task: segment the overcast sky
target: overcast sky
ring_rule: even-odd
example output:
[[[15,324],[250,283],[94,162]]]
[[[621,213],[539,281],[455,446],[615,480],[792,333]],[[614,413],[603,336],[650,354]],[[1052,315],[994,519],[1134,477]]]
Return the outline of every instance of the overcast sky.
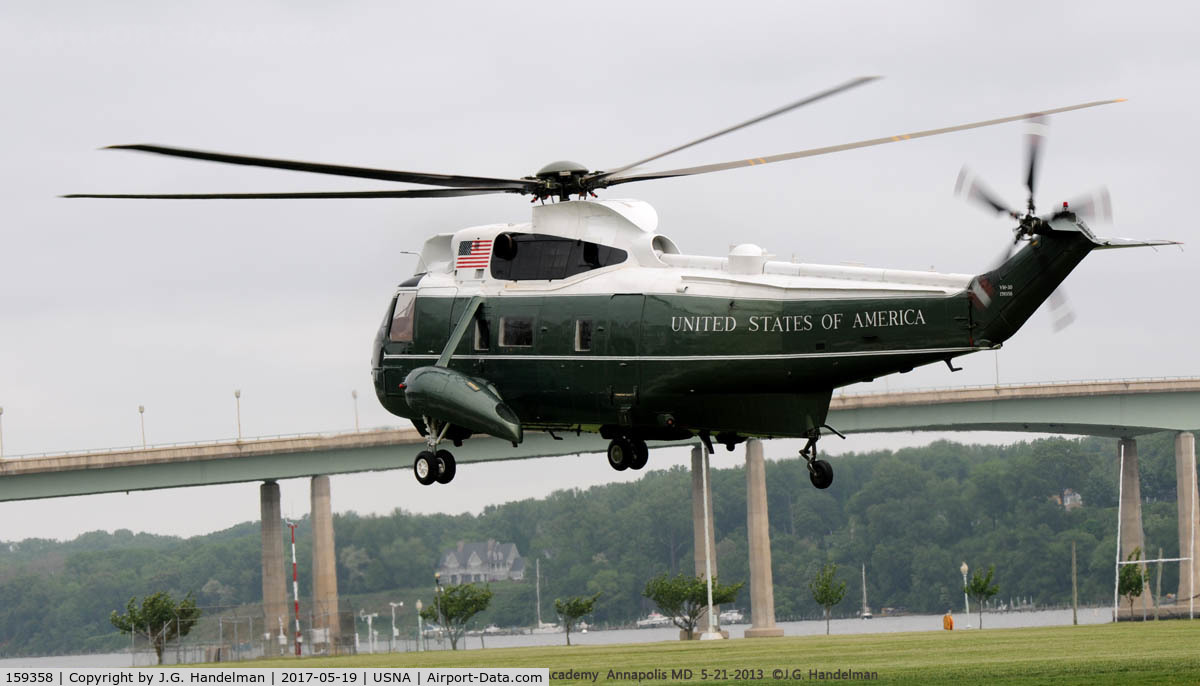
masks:
[[[626,3],[554,8],[496,3],[46,2],[11,0],[0,6],[0,398],[5,456],[138,444],[141,403],[151,444],[229,438],[236,433],[233,390],[242,389],[242,428],[247,436],[352,429],[354,389],[363,427],[401,424],[374,401],[369,374],[370,343],[394,285],[413,272],[412,251],[430,234],[477,224],[528,220],[528,201],[517,196],[408,200],[173,202],[57,199],[69,192],[231,192],[389,188],[389,184],[103,151],[104,144],[147,143],[394,169],[518,177],[560,158],[611,169],[862,74],[885,79],[655,163],[666,168],[764,155],[1116,97],[1130,102],[1061,115],[1052,120],[1038,190],[1043,209],[1104,184],[1112,193],[1116,226],[1096,226],[1100,234],[1195,241],[1197,10],[1191,3],[758,3]],[[603,197],[639,197],[657,207],[661,229],[687,253],[723,255],[732,243],[753,241],[784,259],[966,272],[983,270],[1010,238],[1010,224],[952,197],[953,180],[965,162],[1014,206],[1022,204],[1023,127],[1013,124],[758,168],[621,186]],[[1194,302],[1200,276],[1190,253],[1171,248],[1103,252],[1090,257],[1065,283],[1078,319],[1056,336],[1042,311],[1000,352],[971,355],[953,377],[940,364],[874,383],[876,389],[1005,381],[1196,375]],[[0,504],[0,541],[121,527],[190,535],[258,517],[256,485]],[[411,455],[397,451],[398,472],[334,479],[336,511],[462,511],[486,502],[614,478],[602,456],[463,468],[451,488],[421,489],[410,475]],[[307,484],[285,483],[284,508],[299,516],[307,511]],[[836,447],[855,450],[918,440],[856,437]],[[682,462],[684,450],[651,463]],[[736,462],[721,451],[716,466]]]

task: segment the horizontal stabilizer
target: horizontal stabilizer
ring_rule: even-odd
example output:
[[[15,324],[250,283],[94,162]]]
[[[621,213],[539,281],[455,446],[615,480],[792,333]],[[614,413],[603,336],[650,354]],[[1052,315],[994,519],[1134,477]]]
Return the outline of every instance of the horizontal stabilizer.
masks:
[[[1182,245],[1180,241],[1166,240],[1143,240],[1120,238],[1106,238],[1095,235],[1085,222],[1072,213],[1062,212],[1048,219],[1049,224],[1054,231],[1077,232],[1083,235],[1095,245],[1094,250],[1139,247],[1152,247],[1172,245]]]
[[[1096,245],[1095,250],[1140,247],[1150,247],[1172,245],[1182,245],[1180,241],[1166,240],[1141,240],[1122,238],[1091,237],[1093,241]]]

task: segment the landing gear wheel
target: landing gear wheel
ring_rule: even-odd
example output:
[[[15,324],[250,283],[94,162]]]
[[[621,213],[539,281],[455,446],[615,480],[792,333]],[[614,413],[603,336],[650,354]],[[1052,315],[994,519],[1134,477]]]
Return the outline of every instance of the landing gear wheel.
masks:
[[[438,472],[437,461],[434,453],[427,451],[421,451],[414,460],[413,470],[417,480],[422,485],[431,485],[437,478]]]
[[[623,471],[630,466],[634,458],[634,448],[631,442],[627,439],[623,437],[618,437],[610,442],[607,453],[608,461],[611,467],[618,471]]]
[[[820,489],[826,489],[833,483],[833,471],[831,466],[826,460],[813,460],[809,465],[810,479],[814,487]]]
[[[632,442],[633,452],[633,456],[628,468],[635,470],[640,470],[645,467],[648,461],[648,447],[644,440],[635,440]]]
[[[435,463],[437,466],[436,481],[440,484],[447,484],[451,482],[456,473],[456,465],[454,457],[449,451],[443,450],[438,450],[435,455]]]

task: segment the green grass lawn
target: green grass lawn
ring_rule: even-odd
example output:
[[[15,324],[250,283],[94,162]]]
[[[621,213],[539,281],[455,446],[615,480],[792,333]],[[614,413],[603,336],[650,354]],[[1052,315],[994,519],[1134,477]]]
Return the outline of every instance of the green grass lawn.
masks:
[[[564,646],[350,656],[334,658],[287,659],[241,663],[236,666],[276,666],[384,668],[389,667],[545,667],[550,669],[600,672],[596,684],[639,683],[628,678],[609,678],[609,671],[620,672],[691,669],[694,683],[782,683],[795,681],[789,674],[798,669],[802,681],[816,681],[809,670],[877,672],[879,682],[922,684],[1135,684],[1200,684],[1200,622],[1166,621],[1160,622],[969,631],[789,637],[770,639],[739,639],[715,642],[670,642],[592,646]],[[640,683],[671,683],[668,679],[646,679]],[[787,670],[787,678],[772,677],[777,669]],[[753,670],[746,679],[737,670]]]

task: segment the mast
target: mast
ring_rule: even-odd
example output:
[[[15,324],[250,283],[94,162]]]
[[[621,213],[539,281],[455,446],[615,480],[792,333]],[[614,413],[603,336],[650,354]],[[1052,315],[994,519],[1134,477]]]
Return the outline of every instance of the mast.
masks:
[[[293,594],[295,613],[295,655],[300,658],[302,652],[301,648],[302,636],[300,625],[300,613],[298,595],[298,578],[295,543],[295,530],[298,524],[287,520],[287,525],[291,531],[291,546],[293,566]],[[280,625],[282,630],[282,618],[280,618]]]

